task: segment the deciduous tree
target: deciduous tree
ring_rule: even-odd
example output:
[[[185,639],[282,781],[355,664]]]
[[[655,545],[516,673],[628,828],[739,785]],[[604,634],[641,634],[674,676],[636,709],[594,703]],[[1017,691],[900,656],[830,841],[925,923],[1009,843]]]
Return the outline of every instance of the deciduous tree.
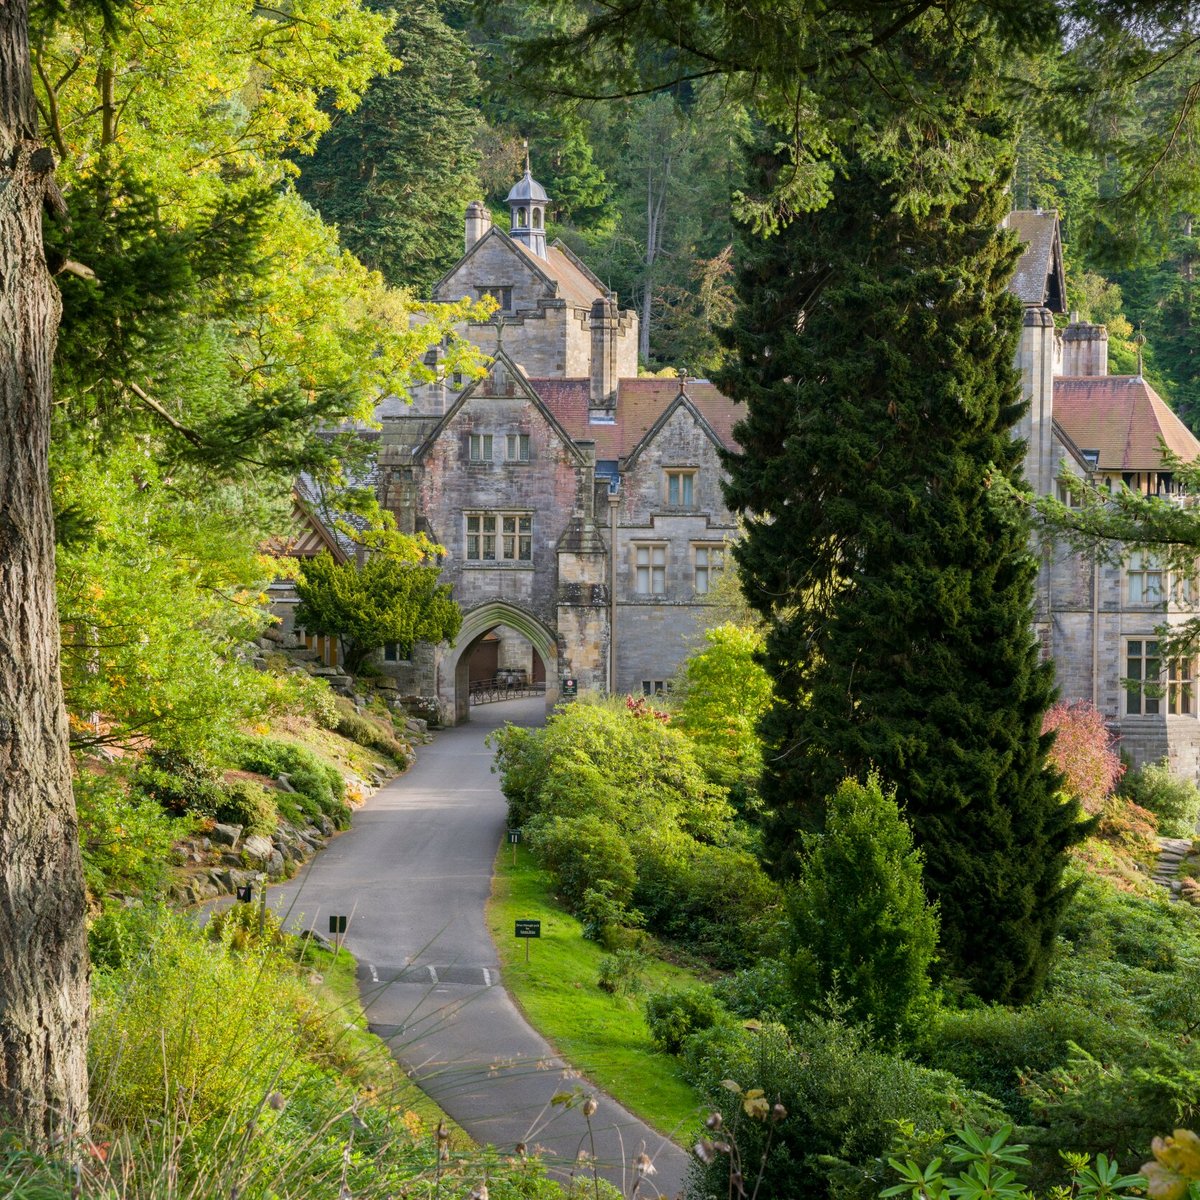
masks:
[[[339,564],[326,552],[307,562],[295,586],[301,600],[295,613],[296,624],[310,632],[338,637],[342,646],[344,663],[350,672],[360,672],[371,653],[389,642],[397,642],[406,652],[416,641],[436,642],[453,639],[461,625],[461,611],[451,597],[449,585],[439,583],[440,569],[435,565],[409,564],[385,553],[369,556],[361,567],[352,562]]]

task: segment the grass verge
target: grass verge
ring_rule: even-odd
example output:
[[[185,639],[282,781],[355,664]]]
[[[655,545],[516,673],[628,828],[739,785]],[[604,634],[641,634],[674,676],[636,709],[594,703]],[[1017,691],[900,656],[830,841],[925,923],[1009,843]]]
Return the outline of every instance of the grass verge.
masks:
[[[533,1026],[555,1046],[565,1060],[654,1128],[681,1141],[687,1139],[700,1120],[701,1099],[684,1079],[677,1061],[654,1050],[642,1013],[640,999],[608,995],[596,985],[606,950],[583,937],[580,923],[554,902],[548,874],[536,866],[525,847],[518,847],[515,867],[510,845],[502,845],[495,862],[492,894],[487,913],[491,934],[497,946],[506,986]],[[646,955],[643,978],[648,991],[697,983],[699,978],[684,969]],[[514,938],[514,921],[521,917],[541,920],[541,937],[530,944],[530,961],[526,966],[524,945]]]

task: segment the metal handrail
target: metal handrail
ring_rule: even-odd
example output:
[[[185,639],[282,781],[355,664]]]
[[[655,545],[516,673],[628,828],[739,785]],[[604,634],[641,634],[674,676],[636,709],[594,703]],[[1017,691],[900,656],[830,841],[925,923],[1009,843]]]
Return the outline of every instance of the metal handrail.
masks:
[[[472,682],[469,687],[469,704],[478,704],[530,697],[545,694],[546,686],[545,682],[532,682],[525,680],[517,680],[510,676]]]

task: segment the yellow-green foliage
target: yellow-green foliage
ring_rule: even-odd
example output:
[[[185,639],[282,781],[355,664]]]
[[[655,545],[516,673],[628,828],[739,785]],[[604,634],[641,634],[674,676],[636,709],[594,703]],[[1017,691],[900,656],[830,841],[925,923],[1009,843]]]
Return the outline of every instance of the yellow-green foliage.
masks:
[[[296,1061],[295,1034],[299,1017],[312,1007],[298,978],[274,972],[263,955],[232,955],[221,943],[202,941],[182,920],[164,918],[154,926],[143,956],[133,966],[113,974],[99,972],[94,979],[91,1078],[101,1111],[110,1124],[137,1124],[168,1118],[185,1108],[193,1126],[235,1109],[246,1095],[264,1095],[278,1086]]]
[[[762,743],[756,729],[760,718],[773,701],[773,684],[757,658],[763,647],[763,635],[757,630],[728,622],[705,632],[705,646],[686,661],[682,685],[679,690],[676,722],[696,746],[709,777],[722,786],[737,790],[739,795],[756,784],[762,769]]]

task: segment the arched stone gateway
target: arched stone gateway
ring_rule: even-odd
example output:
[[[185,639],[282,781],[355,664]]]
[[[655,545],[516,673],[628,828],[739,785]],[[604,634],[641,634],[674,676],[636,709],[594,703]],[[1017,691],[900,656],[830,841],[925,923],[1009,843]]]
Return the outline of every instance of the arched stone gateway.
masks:
[[[559,698],[558,648],[556,635],[534,616],[512,604],[502,601],[491,601],[464,614],[463,624],[454,646],[445,651],[439,664],[438,677],[438,691],[443,713],[453,713],[453,723],[460,724],[469,719],[469,660],[473,649],[490,631],[503,625],[518,632],[530,642],[545,666],[547,711],[553,708]]]

